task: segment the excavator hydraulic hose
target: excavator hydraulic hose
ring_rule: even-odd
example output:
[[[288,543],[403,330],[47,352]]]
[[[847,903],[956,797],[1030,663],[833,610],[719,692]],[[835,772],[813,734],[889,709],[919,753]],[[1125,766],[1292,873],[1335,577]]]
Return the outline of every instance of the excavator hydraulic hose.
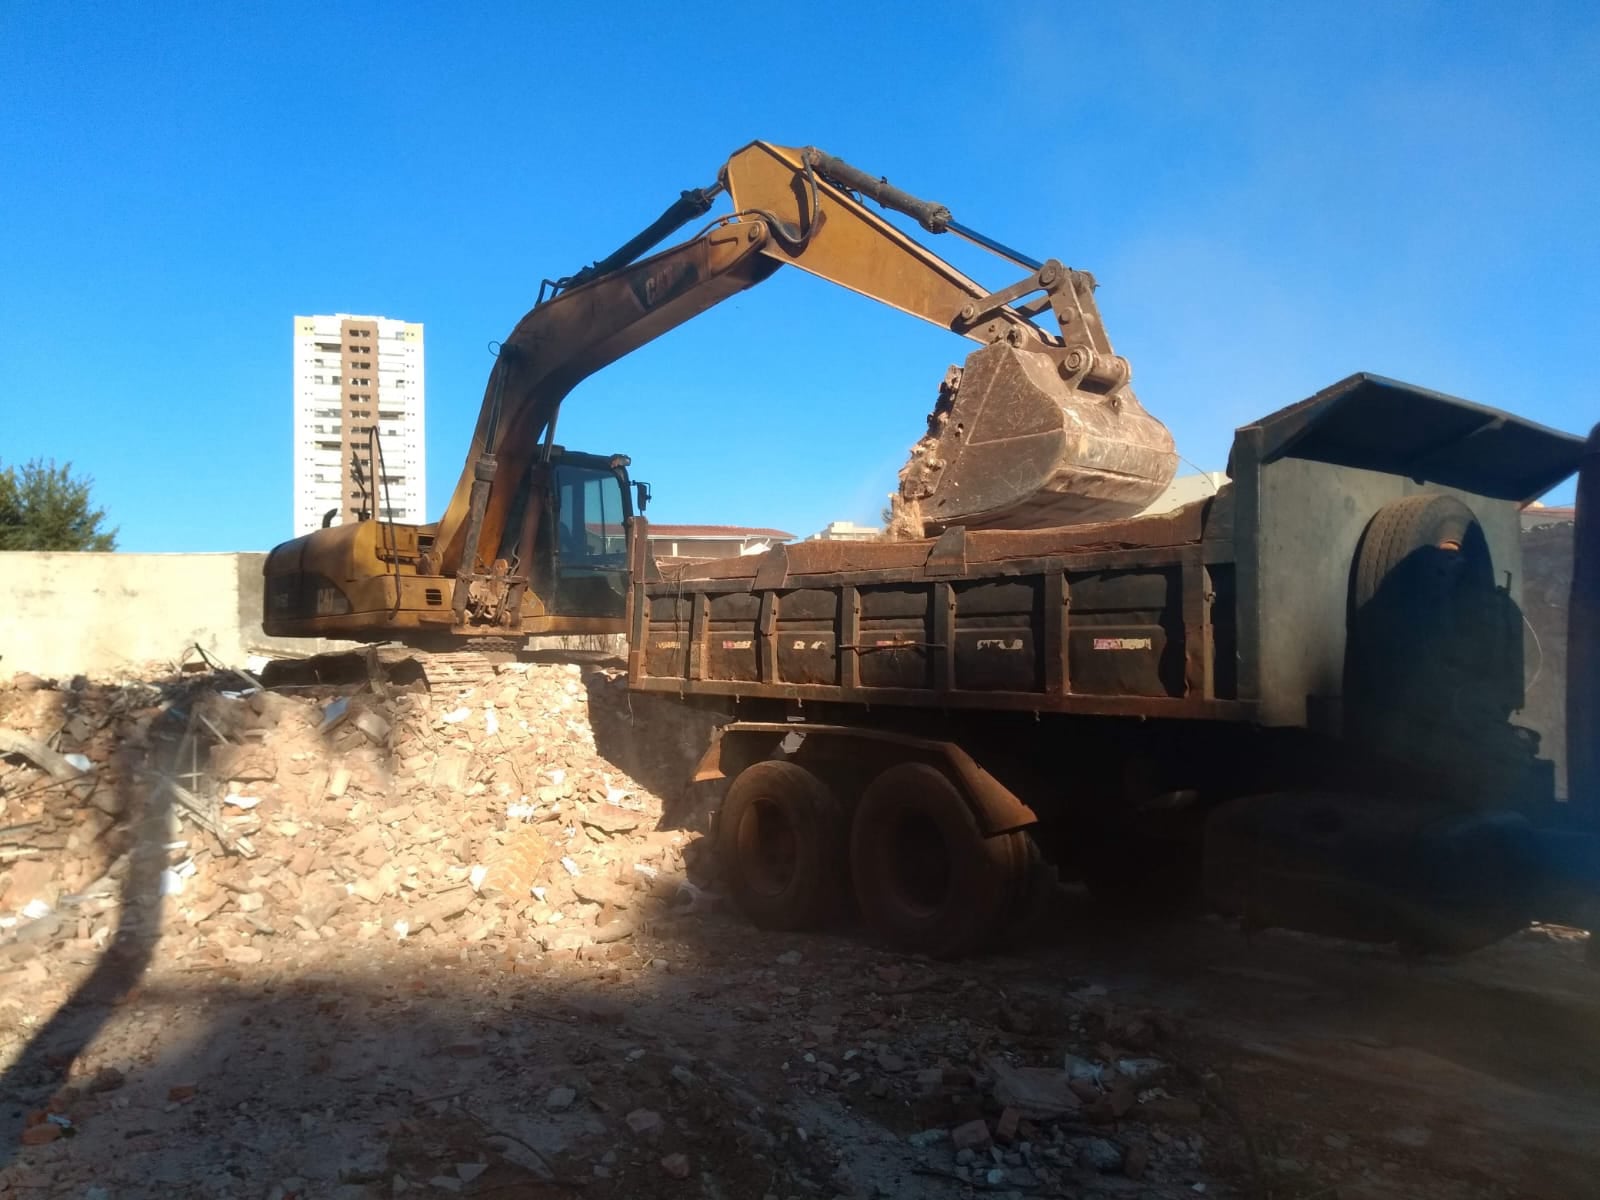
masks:
[[[571,275],[558,280],[543,280],[539,301],[546,299],[546,290],[552,296],[628,265],[676,231],[709,211],[723,187],[718,183],[709,188],[688,189],[650,225],[611,254]]]

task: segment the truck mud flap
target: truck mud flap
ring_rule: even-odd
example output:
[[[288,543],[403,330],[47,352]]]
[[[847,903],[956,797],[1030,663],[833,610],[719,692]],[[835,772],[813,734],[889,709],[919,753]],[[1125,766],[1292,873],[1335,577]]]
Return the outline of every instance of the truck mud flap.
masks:
[[[719,728],[693,775],[693,782],[707,782],[735,775],[746,765],[780,748],[794,754],[808,739],[845,739],[891,747],[905,751],[904,758],[934,763],[946,770],[959,786],[985,836],[994,836],[1029,827],[1039,822],[1035,811],[978,764],[965,750],[951,742],[918,738],[882,730],[866,730],[848,726],[790,723],[734,722]],[[751,742],[758,748],[752,755]]]

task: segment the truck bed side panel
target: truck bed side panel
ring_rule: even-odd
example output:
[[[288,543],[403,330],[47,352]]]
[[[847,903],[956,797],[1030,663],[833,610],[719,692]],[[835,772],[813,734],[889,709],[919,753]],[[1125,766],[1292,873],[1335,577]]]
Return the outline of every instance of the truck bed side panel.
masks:
[[[798,577],[780,575],[772,587],[753,577],[668,580],[643,587],[643,671],[634,675],[635,688],[691,693],[935,706],[1249,718],[1249,706],[1237,703],[1231,561],[1207,562],[1204,543],[1108,553],[1100,550],[1018,561],[985,563],[950,579],[911,566]],[[1224,541],[1212,549],[1226,556],[1232,547]]]

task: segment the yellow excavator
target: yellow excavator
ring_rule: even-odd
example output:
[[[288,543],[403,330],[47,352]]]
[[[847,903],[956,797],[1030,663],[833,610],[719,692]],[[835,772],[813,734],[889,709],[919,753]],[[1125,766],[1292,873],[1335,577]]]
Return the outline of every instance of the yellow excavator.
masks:
[[[463,471],[441,520],[424,526],[366,519],[318,530],[274,548],[266,563],[264,629],[271,635],[405,642],[423,648],[461,647],[535,635],[624,633],[632,516],[646,505],[648,489],[628,479],[629,458],[569,452],[554,441],[561,401],[586,376],[790,264],[978,343],[961,367],[948,370],[927,428],[900,475],[893,535],[919,538],[951,527],[1027,529],[1119,518],[1142,510],[1167,487],[1176,463],[1171,435],[1134,398],[1127,361],[1113,352],[1094,300],[1094,278],[1053,260],[1036,261],[956,221],[945,206],[923,201],[828,154],[756,141],[731,156],[711,187],[684,192],[659,219],[608,257],[566,278],[546,282],[535,305],[499,347]],[[865,206],[866,199],[913,218],[930,234],[956,234],[1028,272],[1012,285],[991,292]],[[724,191],[733,207],[696,236],[648,258],[639,257],[709,210]],[[1055,332],[1039,322],[1049,312]]]

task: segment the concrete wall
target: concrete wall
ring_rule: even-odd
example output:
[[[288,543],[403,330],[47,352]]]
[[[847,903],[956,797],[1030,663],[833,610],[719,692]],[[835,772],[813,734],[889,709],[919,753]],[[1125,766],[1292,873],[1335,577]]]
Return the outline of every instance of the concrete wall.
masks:
[[[333,644],[269,638],[260,631],[263,553],[175,554],[0,552],[0,678],[24,671],[59,678],[79,674],[102,677],[155,662],[176,662],[196,643],[225,664],[242,666],[249,654],[267,652],[302,654],[334,648]]]

